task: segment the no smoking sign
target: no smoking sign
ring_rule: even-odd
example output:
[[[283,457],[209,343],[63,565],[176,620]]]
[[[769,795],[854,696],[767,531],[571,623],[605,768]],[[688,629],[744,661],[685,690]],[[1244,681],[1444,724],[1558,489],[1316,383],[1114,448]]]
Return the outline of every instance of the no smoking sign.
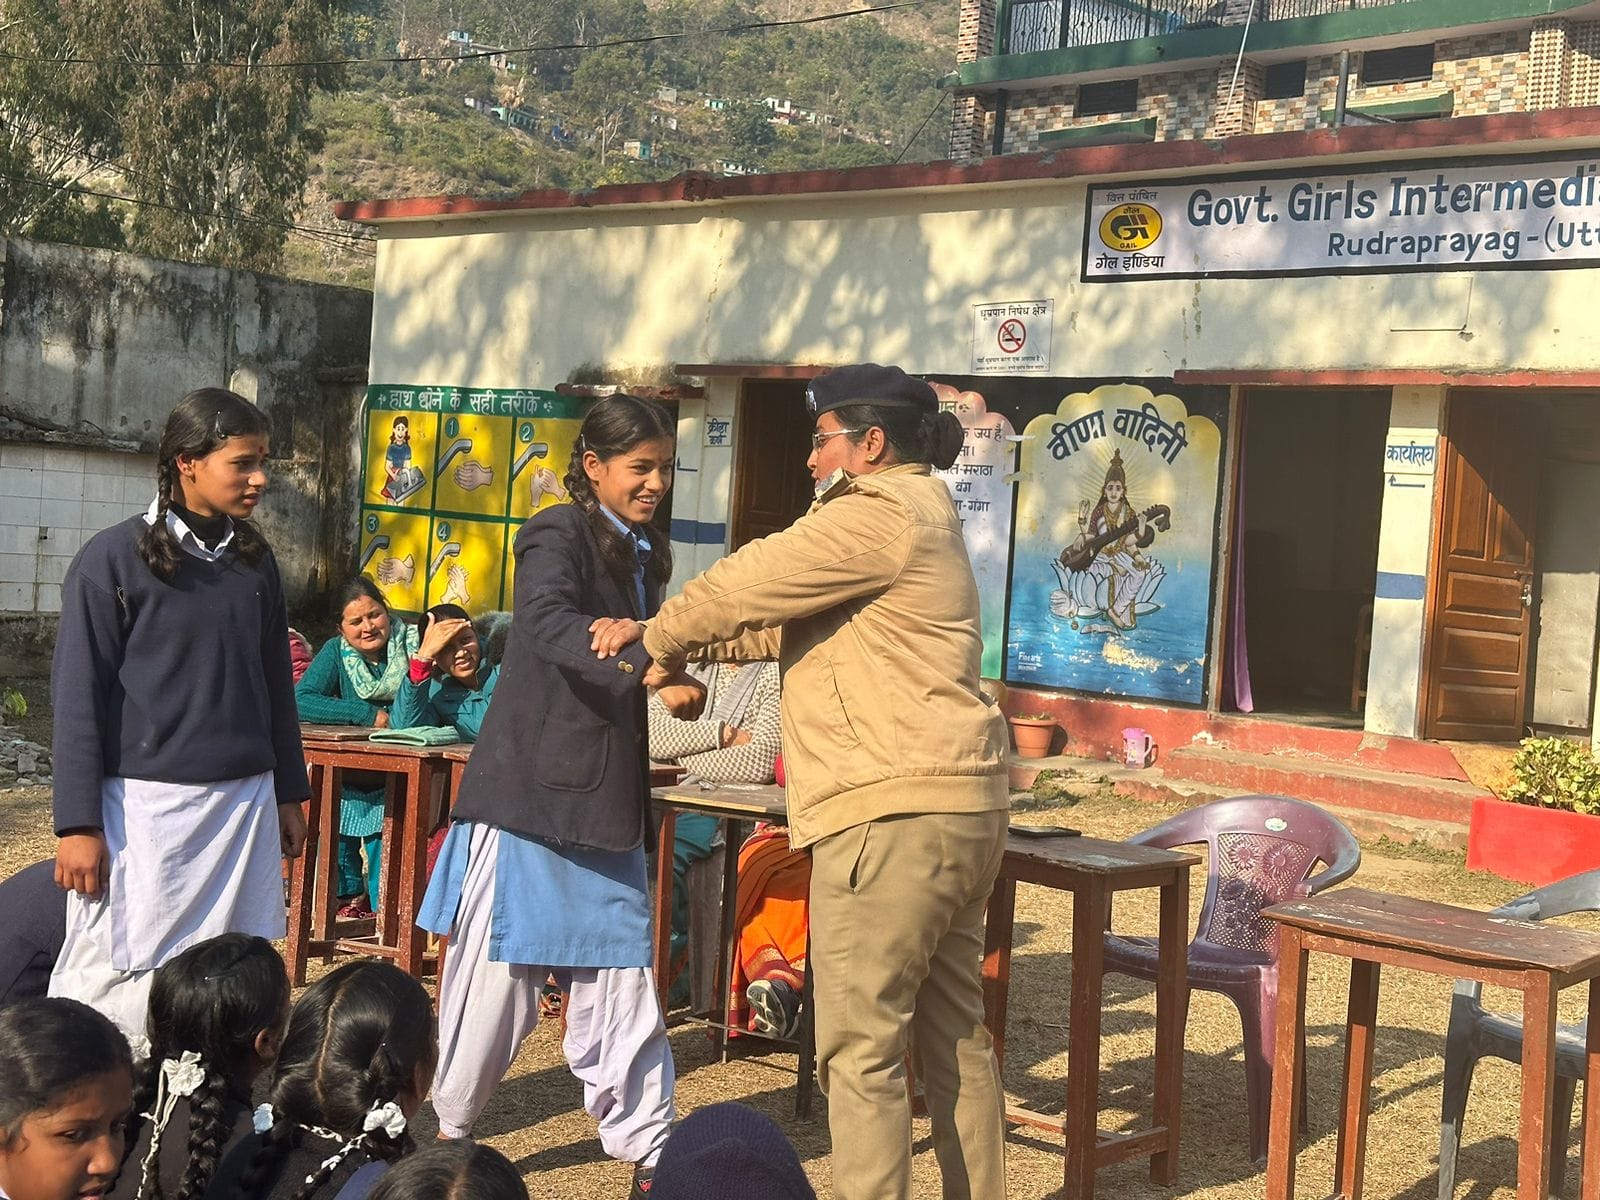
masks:
[[[1054,299],[978,304],[973,306],[972,373],[1011,374],[1047,374],[1050,370],[1050,349]]]

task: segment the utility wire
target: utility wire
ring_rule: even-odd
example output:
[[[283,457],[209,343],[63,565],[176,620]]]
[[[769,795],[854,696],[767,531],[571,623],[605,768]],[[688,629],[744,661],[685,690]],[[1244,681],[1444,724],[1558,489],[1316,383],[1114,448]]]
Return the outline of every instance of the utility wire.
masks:
[[[0,172],[0,179],[55,191],[62,191],[141,206],[158,208],[186,216],[222,220],[232,220],[296,232],[314,233],[324,239],[347,239],[341,242],[329,242],[375,258],[376,252],[358,245],[367,239],[326,230],[318,230],[236,212],[221,212],[185,208],[155,200],[143,199],[71,184]]]
[[[339,230],[331,230],[252,216],[230,206],[221,212],[209,214],[199,210],[171,209],[176,212],[185,212],[195,216],[215,216],[221,219],[243,219],[280,228],[321,244],[354,249],[369,239]],[[154,182],[156,177],[132,169],[115,160],[102,157],[82,148],[63,141],[40,129],[0,115],[0,125],[7,125],[24,136],[36,138],[65,152],[94,164],[117,171],[126,178]],[[107,193],[106,197],[134,204],[157,204],[132,197],[112,196]],[[71,185],[58,184],[62,189]]]
[[[501,56],[599,49],[814,24],[921,5],[928,0],[897,0],[897,2],[793,19],[742,23],[718,28],[643,35],[584,43],[567,43],[491,49],[467,52],[377,57],[354,57],[320,60],[264,61],[242,61],[124,60],[75,57],[45,57],[22,55],[0,50],[0,58],[33,64],[191,70],[198,69],[310,69],[367,64],[390,65],[427,62],[460,62]]]
[[[911,147],[916,141],[931,120],[945,104],[947,97],[941,96],[916,130],[904,144],[901,150],[894,160],[892,165],[900,163]]]

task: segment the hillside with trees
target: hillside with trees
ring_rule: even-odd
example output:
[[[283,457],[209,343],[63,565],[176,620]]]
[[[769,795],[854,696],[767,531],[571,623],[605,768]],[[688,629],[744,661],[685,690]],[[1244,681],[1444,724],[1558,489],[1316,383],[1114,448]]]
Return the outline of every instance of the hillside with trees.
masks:
[[[669,177],[689,168],[735,174],[942,158],[949,104],[934,84],[953,58],[957,0],[921,0],[887,12],[841,16],[868,0],[212,0],[196,22],[188,0],[4,0],[8,31],[0,75],[0,231],[356,284],[370,282],[372,251],[330,213],[334,199],[446,193],[497,195]]]

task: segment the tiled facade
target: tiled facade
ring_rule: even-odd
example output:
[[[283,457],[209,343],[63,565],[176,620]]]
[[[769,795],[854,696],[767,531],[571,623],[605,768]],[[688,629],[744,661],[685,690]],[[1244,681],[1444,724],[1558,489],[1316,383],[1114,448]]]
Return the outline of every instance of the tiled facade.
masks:
[[[70,563],[84,541],[98,531],[146,509],[155,492],[155,457],[27,443],[0,442],[0,612],[58,613],[61,608],[61,584]]]
[[[1193,70],[1140,77],[1137,111],[1081,118],[1076,115],[1077,87],[1074,83],[1006,95],[1002,154],[1041,150],[1041,134],[1155,117],[1155,140],[1176,140],[1313,129],[1337,103],[1339,55],[1308,58],[1305,95],[1279,100],[1264,100],[1266,64],[1246,57],[1236,76],[1232,61]],[[1454,118],[1600,103],[1600,22],[1581,23],[1554,19],[1478,37],[1437,40],[1433,77],[1424,81],[1366,86],[1360,83],[1361,55],[1352,54],[1346,104],[1351,108],[1450,95]],[[992,150],[995,96],[957,94],[950,149],[952,159],[974,162]],[[965,0],[962,8],[957,61],[970,62],[992,53],[996,40],[994,0]],[[1250,0],[1229,0],[1241,22]]]

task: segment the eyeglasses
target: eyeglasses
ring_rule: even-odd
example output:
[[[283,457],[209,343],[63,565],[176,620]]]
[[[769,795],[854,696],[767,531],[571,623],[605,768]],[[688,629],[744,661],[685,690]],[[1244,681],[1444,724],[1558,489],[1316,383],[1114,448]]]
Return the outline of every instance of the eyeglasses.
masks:
[[[857,428],[846,428],[827,432],[811,434],[811,441],[814,451],[821,451],[824,447],[824,443],[830,438],[844,434],[856,434],[865,432],[865,430]]]

